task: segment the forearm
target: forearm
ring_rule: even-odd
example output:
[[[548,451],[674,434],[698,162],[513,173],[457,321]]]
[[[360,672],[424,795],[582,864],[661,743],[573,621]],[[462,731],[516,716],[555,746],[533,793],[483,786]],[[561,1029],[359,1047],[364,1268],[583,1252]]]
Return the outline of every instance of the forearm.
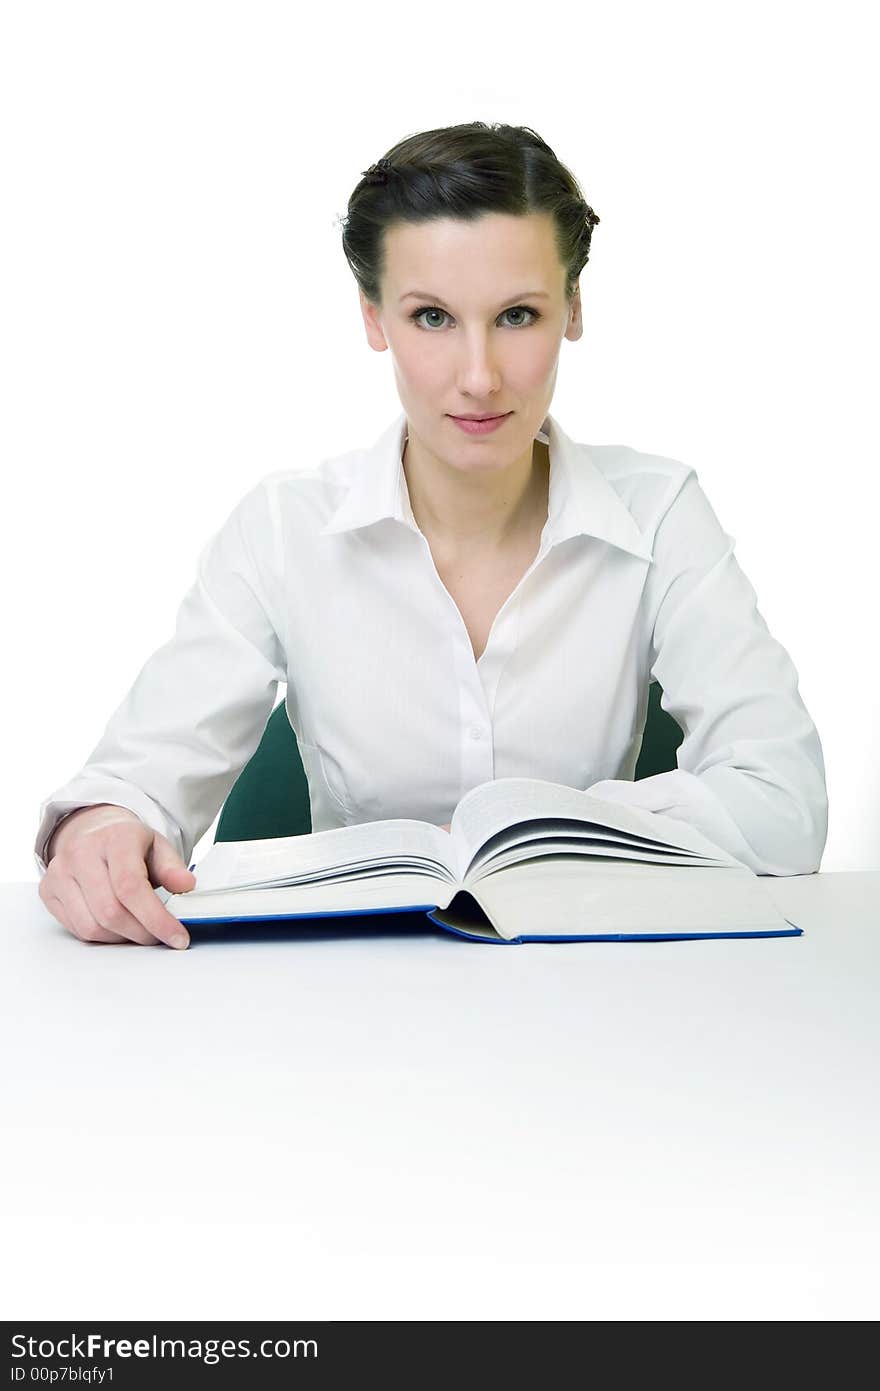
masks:
[[[727,765],[717,764],[698,774],[679,769],[637,781],[605,780],[586,789],[592,794],[677,818],[701,830],[708,838],[759,874],[783,876],[814,873],[819,869],[827,835],[828,806],[823,769],[806,763],[795,787]]]

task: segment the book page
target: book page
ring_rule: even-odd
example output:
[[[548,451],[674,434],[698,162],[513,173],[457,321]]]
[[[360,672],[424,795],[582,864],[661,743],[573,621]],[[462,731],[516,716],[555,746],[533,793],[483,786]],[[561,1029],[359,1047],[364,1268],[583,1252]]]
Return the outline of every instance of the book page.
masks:
[[[168,896],[164,901],[167,911],[184,923],[225,920],[318,918],[329,926],[341,915],[427,910],[447,905],[458,891],[454,884],[440,882],[436,877],[401,872],[386,875],[376,874],[343,883],[306,883],[277,888],[260,887],[185,893]]]
[[[269,887],[367,876],[370,871],[409,871],[430,875],[444,882],[455,882],[451,836],[441,828],[426,822],[409,819],[395,819],[361,823],[305,835],[254,840],[215,843],[193,870],[197,882],[192,892],[209,892],[260,886]]]
[[[581,822],[593,836],[611,832],[614,843],[630,848],[630,858],[639,860],[648,845],[690,854],[715,864],[740,865],[737,860],[690,825],[675,818],[603,800],[575,788],[536,779],[504,778],[482,784],[463,796],[454,813],[451,828],[455,860],[461,882],[467,878],[485,845],[492,840],[494,852],[540,833],[540,826],[526,823],[567,820]]]
[[[690,852],[680,852],[657,845],[645,848],[621,843],[585,832],[555,833],[548,830],[518,839],[510,845],[505,844],[499,849],[495,843],[517,833],[513,830],[501,833],[489,843],[496,848],[493,853],[487,855],[481,852],[471,866],[466,882],[469,888],[476,882],[507,867],[529,859],[554,855],[579,855],[603,859],[621,859],[648,863],[726,867],[726,862],[697,856]],[[569,827],[573,823],[533,823],[542,827],[562,826]]]
[[[682,867],[607,860],[586,861],[580,856],[534,859],[483,879],[469,889],[500,935],[509,941],[517,937],[585,937],[618,933],[656,935],[680,933],[713,934],[728,932],[785,931],[790,927],[755,874],[747,866],[708,868],[690,865]]]

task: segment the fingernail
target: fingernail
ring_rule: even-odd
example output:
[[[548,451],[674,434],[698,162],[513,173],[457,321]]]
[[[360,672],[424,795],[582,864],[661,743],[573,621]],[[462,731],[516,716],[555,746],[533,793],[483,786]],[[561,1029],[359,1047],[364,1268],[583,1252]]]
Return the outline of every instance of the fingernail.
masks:
[[[172,945],[176,948],[183,948],[187,946],[189,938],[184,934],[178,933],[173,935],[172,939]]]

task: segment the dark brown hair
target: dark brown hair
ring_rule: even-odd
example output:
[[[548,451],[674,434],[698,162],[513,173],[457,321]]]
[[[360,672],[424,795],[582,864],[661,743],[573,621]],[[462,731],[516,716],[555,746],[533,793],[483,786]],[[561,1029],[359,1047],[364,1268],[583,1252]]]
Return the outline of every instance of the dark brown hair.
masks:
[[[541,137],[528,127],[478,121],[411,134],[398,142],[365,172],[349,198],[346,217],[340,219],[344,255],[366,300],[379,306],[385,265],[385,232],[397,223],[417,223],[449,217],[472,221],[489,212],[522,215],[549,213],[554,218],[557,252],[566,271],[565,296],[570,303],[577,288],[579,275],[588,260],[593,228],[600,220],[584,198],[576,180]]]

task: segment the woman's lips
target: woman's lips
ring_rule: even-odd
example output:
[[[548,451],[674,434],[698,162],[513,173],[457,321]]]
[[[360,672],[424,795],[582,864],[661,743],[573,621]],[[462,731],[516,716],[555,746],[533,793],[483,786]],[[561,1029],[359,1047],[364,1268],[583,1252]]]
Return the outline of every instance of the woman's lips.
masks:
[[[482,420],[472,420],[450,415],[450,419],[461,429],[468,434],[474,435],[487,434],[500,427],[512,412]]]

